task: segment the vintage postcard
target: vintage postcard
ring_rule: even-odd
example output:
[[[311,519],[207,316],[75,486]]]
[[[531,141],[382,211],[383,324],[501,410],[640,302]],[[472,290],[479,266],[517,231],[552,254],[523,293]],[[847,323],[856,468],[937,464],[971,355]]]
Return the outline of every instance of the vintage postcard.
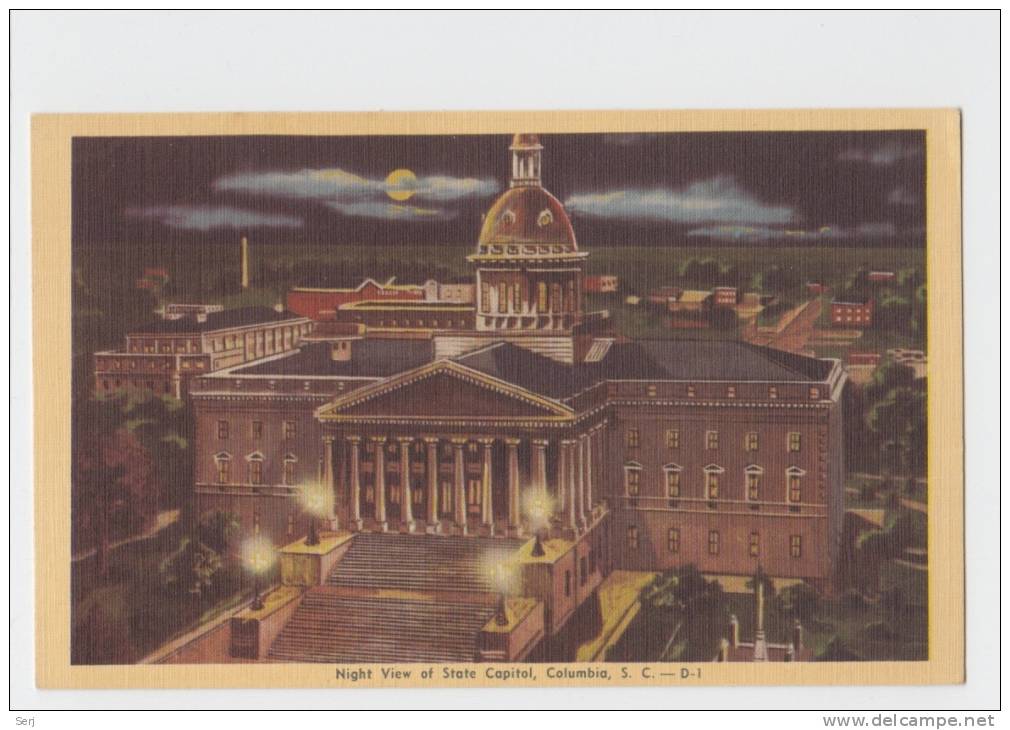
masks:
[[[37,682],[41,687],[488,687],[956,683],[964,678],[959,116],[950,110],[865,111],[113,115],[41,115],[33,124],[37,585]]]

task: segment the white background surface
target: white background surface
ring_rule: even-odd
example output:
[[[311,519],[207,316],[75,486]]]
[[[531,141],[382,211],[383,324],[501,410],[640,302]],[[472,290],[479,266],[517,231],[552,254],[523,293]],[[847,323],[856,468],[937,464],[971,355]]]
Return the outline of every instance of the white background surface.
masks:
[[[11,450],[11,630],[11,707],[25,718],[44,708],[286,708],[413,707],[534,708],[538,707],[801,708],[812,710],[991,710],[999,708],[999,426],[997,422],[999,251],[999,16],[995,11],[962,13],[721,12],[667,13],[483,12],[473,13],[37,13],[15,12],[12,22]],[[504,690],[158,692],[39,691],[34,688],[31,457],[29,118],[35,112],[316,111],[490,109],[793,108],[798,107],[958,107],[963,110],[966,367],[968,684],[954,687],[863,687]],[[326,725],[333,719],[260,715],[241,719]],[[75,721],[68,713],[41,713],[37,727],[63,727]],[[83,718],[87,724],[132,722],[124,715]],[[824,727],[818,715],[795,716],[795,726]],[[194,722],[174,715],[153,721],[156,725]],[[767,715],[758,719],[782,728],[789,718]],[[218,714],[206,722],[232,723]]]

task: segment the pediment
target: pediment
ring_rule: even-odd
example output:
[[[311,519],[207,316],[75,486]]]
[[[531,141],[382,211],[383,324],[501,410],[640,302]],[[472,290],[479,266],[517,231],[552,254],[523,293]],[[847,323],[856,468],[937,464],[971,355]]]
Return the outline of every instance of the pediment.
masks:
[[[572,416],[572,410],[561,403],[445,359],[355,390],[338,398],[316,410],[319,420],[421,420],[426,419],[467,420],[566,419]]]

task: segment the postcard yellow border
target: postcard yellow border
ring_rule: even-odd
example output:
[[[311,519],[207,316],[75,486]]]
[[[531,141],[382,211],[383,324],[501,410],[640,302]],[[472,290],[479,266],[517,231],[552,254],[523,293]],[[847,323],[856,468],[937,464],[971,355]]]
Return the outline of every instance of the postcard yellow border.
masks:
[[[934,684],[965,681],[963,471],[963,392],[961,242],[960,114],[953,109],[898,110],[438,112],[380,113],[269,113],[38,115],[32,119],[32,237],[33,285],[36,682],[39,688],[435,687],[554,686]],[[332,665],[286,664],[70,666],[70,551],[70,425],[71,140],[74,136],[464,134],[509,134],[520,128],[544,133],[613,132],[764,131],[925,129],[927,144],[927,261],[929,362],[929,482],[944,487],[928,489],[929,660],[918,662],[669,665],[661,664],[551,665],[608,668],[619,678],[549,681],[540,665],[539,682],[486,679],[454,680],[436,680],[384,681],[376,670],[376,680],[354,683],[336,680]],[[681,668],[701,669],[701,677],[679,679]],[[628,677],[620,677],[619,666],[628,667]]]

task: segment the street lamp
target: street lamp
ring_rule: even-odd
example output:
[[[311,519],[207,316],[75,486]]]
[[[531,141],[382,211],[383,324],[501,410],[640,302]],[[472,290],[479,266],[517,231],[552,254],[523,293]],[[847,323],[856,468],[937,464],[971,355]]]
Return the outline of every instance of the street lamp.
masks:
[[[266,572],[273,565],[275,557],[273,546],[267,539],[261,536],[256,536],[249,539],[244,543],[242,553],[243,560],[248,570],[254,575],[254,599],[251,605],[252,610],[261,610],[264,606],[260,593],[260,576]]]
[[[324,485],[319,483],[313,483],[304,486],[300,494],[300,500],[303,508],[310,518],[309,533],[305,540],[305,544],[311,546],[318,545],[320,541],[316,522],[318,518],[323,518],[329,516],[332,495]]]
[[[497,625],[504,626],[508,624],[508,619],[506,603],[506,595],[515,592],[515,585],[517,578],[517,566],[512,555],[505,553],[489,553],[485,559],[485,570],[489,583],[498,594],[499,598],[495,614],[495,621]]]
[[[544,490],[530,490],[526,499],[525,510],[530,527],[536,539],[530,554],[535,557],[541,557],[545,555],[542,539],[542,532],[549,524],[550,517],[553,511],[552,497]]]

